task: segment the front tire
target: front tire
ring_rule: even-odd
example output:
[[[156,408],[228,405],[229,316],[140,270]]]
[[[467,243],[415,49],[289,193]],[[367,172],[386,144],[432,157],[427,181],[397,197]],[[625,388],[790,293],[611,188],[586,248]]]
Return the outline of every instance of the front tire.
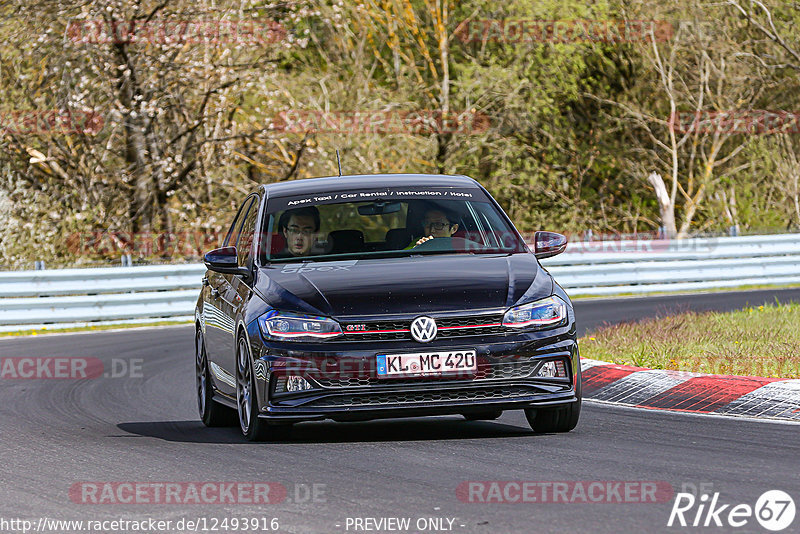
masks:
[[[287,425],[271,425],[258,417],[259,407],[257,398],[255,377],[253,372],[252,359],[250,355],[249,345],[245,337],[240,335],[237,345],[237,384],[236,391],[238,416],[241,432],[248,441],[263,441],[267,439],[279,440],[287,437],[291,427]]]
[[[198,326],[196,333],[195,345],[196,349],[196,392],[199,416],[206,427],[218,427],[231,426],[236,423],[232,410],[216,402],[213,398],[213,389],[203,333]]]
[[[532,429],[538,433],[554,433],[569,432],[575,428],[579,419],[581,404],[580,402],[574,402],[565,407],[561,407],[552,409],[526,409],[525,412],[526,417]]]
[[[579,354],[575,354],[578,359],[576,368],[577,372],[575,394],[578,400],[565,406],[554,408],[528,409],[524,410],[526,418],[534,432],[541,433],[555,433],[568,432],[574,429],[577,425],[580,415],[582,399],[582,383]]]

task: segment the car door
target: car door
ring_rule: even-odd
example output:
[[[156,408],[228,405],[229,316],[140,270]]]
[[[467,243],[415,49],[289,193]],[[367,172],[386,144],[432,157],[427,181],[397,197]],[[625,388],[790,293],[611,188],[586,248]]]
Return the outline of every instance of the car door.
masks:
[[[231,290],[230,275],[209,271],[207,273],[209,292],[209,298],[204,304],[204,312],[206,328],[206,346],[210,369],[217,389],[223,393],[230,395],[235,395],[235,369],[230,363],[235,327],[230,291]],[[253,197],[248,197],[239,210],[222,245],[223,246],[235,246],[238,239],[243,222],[250,207],[253,203]]]
[[[220,296],[222,307],[232,320],[233,326],[233,331],[231,335],[226,336],[224,351],[220,365],[235,377],[237,344],[235,327],[242,315],[243,310],[251,291],[247,281],[240,275],[225,274],[225,291],[220,290]],[[253,266],[253,248],[255,228],[259,209],[259,198],[255,195],[247,207],[248,211],[245,217],[236,242],[238,264],[251,270]]]

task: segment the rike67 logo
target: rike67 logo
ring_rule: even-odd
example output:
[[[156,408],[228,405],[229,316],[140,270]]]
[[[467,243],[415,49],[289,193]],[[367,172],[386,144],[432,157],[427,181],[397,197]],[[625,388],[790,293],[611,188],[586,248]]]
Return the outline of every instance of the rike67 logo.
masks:
[[[785,530],[793,523],[796,512],[795,504],[791,496],[780,490],[770,490],[762,494],[756,501],[754,506],[744,503],[733,505],[728,503],[724,504],[719,501],[720,493],[716,492],[711,496],[705,493],[698,498],[691,493],[677,493],[668,521],[667,526],[696,527],[729,527],[738,528],[750,524],[753,518],[765,529],[776,532]]]

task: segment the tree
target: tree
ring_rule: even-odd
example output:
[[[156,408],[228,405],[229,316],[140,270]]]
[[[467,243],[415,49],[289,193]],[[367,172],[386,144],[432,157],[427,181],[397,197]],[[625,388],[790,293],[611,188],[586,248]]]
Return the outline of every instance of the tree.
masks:
[[[106,228],[139,232],[162,232],[169,236],[176,226],[175,215],[186,220],[194,209],[202,212],[201,205],[219,205],[219,194],[234,183],[240,192],[248,189],[236,175],[249,173],[254,166],[241,148],[257,143],[270,148],[273,136],[263,121],[246,129],[240,111],[275,85],[276,65],[290,46],[283,23],[307,9],[301,4],[269,6],[256,1],[239,4],[237,8],[201,9],[193,2],[89,2],[79,5],[68,2],[44,2],[34,6],[20,0],[4,7],[4,14],[16,22],[3,28],[5,41],[18,44],[2,51],[0,98],[9,108],[35,114],[50,110],[68,114],[92,113],[102,124],[101,131],[52,129],[4,130],[2,138],[14,183],[25,183],[23,188],[44,193],[60,211],[54,224],[63,230],[82,226],[71,215]],[[213,217],[205,224],[228,224]],[[180,192],[181,202],[171,200]],[[23,202],[20,209],[31,211]],[[276,166],[291,167],[283,162]]]
[[[675,31],[669,39],[658,39],[655,33],[647,42],[637,46],[638,72],[629,80],[631,87],[618,101],[587,94],[609,106],[628,142],[626,165],[630,174],[650,183],[657,197],[662,224],[668,236],[686,237],[689,233],[710,192],[731,176],[751,165],[736,159],[752,137],[731,126],[730,120],[738,111],[750,109],[762,98],[766,84],[765,73],[739,58],[742,49],[733,20],[719,17],[714,8],[692,6],[689,17],[695,21],[717,19],[712,39],[706,24],[694,24],[692,20],[675,22]],[[645,6],[642,11],[624,13],[626,18],[636,19],[645,18],[678,20],[674,13],[685,13],[688,2],[672,2],[664,6]]]

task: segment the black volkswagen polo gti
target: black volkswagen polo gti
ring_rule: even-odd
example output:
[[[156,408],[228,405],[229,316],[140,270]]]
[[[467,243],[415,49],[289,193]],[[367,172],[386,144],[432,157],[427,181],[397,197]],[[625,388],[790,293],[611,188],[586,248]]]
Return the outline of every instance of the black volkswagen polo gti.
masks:
[[[208,269],[196,310],[196,366],[198,405],[203,422],[210,427],[237,421],[247,439],[279,438],[295,422],[328,419],[347,421],[394,417],[459,414],[470,420],[495,419],[505,410],[522,409],[535,432],[567,432],[577,425],[581,403],[581,376],[573,308],[566,293],[536,259],[562,253],[567,239],[556,233],[536,232],[533,254],[495,200],[474,180],[461,176],[421,175],[365,175],[300,180],[263,186],[244,200],[222,246],[204,256]]]

